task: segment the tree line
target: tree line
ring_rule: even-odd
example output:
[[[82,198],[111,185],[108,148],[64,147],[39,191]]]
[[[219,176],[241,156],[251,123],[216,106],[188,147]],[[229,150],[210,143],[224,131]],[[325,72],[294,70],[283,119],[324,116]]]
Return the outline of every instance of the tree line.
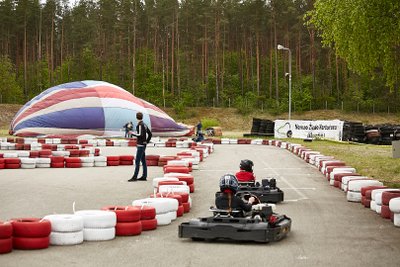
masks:
[[[396,1],[336,0],[323,1],[305,0],[124,0],[80,0],[73,4],[66,0],[48,0],[42,4],[40,0],[0,0],[0,103],[23,103],[51,86],[72,81],[92,79],[106,81],[122,87],[135,95],[162,107],[205,106],[234,106],[245,112],[255,108],[281,112],[288,109],[288,82],[287,78],[289,57],[288,51],[276,50],[278,43],[290,49],[292,56],[292,91],[293,107],[295,111],[325,108],[361,109],[367,111],[386,111],[389,106],[392,112],[400,107],[398,94],[399,44],[399,20],[394,13],[400,9]],[[379,52],[379,44],[387,45],[382,49],[394,50],[392,54]],[[371,12],[374,17],[374,22],[367,22]],[[352,30],[355,22],[363,26]]]

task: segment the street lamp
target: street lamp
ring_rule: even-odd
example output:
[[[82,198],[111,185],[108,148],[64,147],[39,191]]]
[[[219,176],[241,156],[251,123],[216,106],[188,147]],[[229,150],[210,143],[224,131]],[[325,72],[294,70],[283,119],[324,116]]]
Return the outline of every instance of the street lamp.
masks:
[[[278,50],[285,50],[289,52],[289,74],[288,72],[289,80],[289,110],[288,117],[290,121],[291,119],[291,76],[292,78],[291,72],[292,74],[291,67],[291,51],[290,49],[285,47],[282,45],[278,44],[277,47]]]

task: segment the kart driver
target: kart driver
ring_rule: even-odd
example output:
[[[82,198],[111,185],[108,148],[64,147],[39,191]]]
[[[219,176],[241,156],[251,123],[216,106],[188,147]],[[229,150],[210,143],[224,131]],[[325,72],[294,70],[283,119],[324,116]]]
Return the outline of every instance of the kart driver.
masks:
[[[220,179],[219,185],[221,194],[216,197],[215,204],[218,209],[228,210],[230,212],[233,210],[239,210],[247,212],[251,211],[253,202],[255,202],[255,197],[250,197],[247,204],[239,197],[234,195],[238,188],[238,183],[237,179],[234,175],[230,174],[224,174]]]
[[[253,167],[254,165],[252,161],[247,159],[243,159],[245,160],[241,160],[240,165],[240,171],[236,173],[237,180],[240,182],[246,182],[244,183],[255,182],[256,177],[253,172]]]

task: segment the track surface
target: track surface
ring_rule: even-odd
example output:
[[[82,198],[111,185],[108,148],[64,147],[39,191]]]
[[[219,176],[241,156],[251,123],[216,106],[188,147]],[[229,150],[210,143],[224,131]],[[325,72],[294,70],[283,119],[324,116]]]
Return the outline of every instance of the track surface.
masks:
[[[357,203],[350,203],[346,201],[344,193],[331,187],[317,170],[286,150],[269,146],[241,145],[215,145],[215,152],[200,165],[200,170],[194,171],[196,191],[192,194],[193,206],[191,212],[176,220],[171,225],[160,227],[156,230],[146,232],[134,237],[118,237],[114,240],[103,242],[85,242],[81,245],[60,247],[52,246],[48,249],[37,251],[26,251],[14,250],[11,254],[0,255],[0,266],[193,266],[399,266],[400,258],[400,229],[394,227],[390,221],[382,219],[375,213]],[[133,166],[119,167],[64,169],[0,170],[0,221],[18,217],[40,217],[55,213],[72,213],[72,203],[76,201],[76,210],[89,209],[98,209],[106,205],[129,205],[133,200],[146,197],[153,191],[151,182],[126,183],[133,171]],[[278,186],[285,192],[285,202],[277,205],[277,212],[285,214],[292,218],[292,231],[287,238],[275,243],[266,244],[221,242],[196,242],[177,238],[178,224],[193,217],[209,216],[208,208],[214,204],[214,194],[218,189],[218,181],[221,174],[237,172],[240,159],[253,159],[257,178],[276,177]],[[101,148],[104,155],[122,155],[135,153],[135,148],[108,148]],[[173,148],[148,148],[147,154],[175,155],[180,150]],[[158,167],[149,167],[150,179],[162,176],[162,169]]]

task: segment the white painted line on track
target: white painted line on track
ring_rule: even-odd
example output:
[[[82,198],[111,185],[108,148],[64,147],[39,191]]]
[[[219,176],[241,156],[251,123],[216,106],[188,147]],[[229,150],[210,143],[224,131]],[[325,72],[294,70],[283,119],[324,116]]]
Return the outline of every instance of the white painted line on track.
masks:
[[[277,172],[276,173],[275,169],[271,168],[269,164],[266,162],[262,160],[260,161],[267,167],[277,176],[284,182],[300,196],[300,199],[298,200],[305,200],[309,198],[305,195],[295,187],[285,178]],[[297,199],[296,201],[298,201]]]

